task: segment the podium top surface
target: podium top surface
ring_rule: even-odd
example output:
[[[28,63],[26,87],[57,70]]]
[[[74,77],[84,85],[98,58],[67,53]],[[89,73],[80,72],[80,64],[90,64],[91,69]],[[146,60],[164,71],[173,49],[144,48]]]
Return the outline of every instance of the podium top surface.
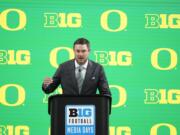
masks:
[[[102,95],[98,94],[94,95],[69,95],[61,94],[63,95],[58,94],[57,95],[53,95],[49,97],[48,102],[49,106],[48,109],[49,107],[48,111],[50,115],[50,109],[55,102],[56,106],[58,103],[63,101],[63,105],[66,101],[66,103],[72,103],[73,100],[73,104],[76,104],[81,103],[85,101],[87,102],[85,103],[94,103],[101,102],[99,103],[106,102],[108,101],[109,103],[109,109],[111,113],[111,101],[112,103],[111,99],[112,100],[110,96]]]
[[[105,97],[112,98],[110,96],[106,95],[102,95],[98,94],[94,95],[70,95],[60,94],[62,95],[58,94],[57,95],[53,95],[49,97],[49,99],[53,98],[57,98],[60,97],[58,98],[63,97],[80,97],[78,98],[85,97]]]
[[[50,101],[53,100],[63,98],[77,98],[81,99],[82,97],[82,99],[87,98],[107,98],[110,102],[111,103],[112,98],[110,96],[106,95],[102,95],[98,94],[94,95],[70,95],[60,94],[56,94],[58,95],[53,95],[49,97],[48,102],[52,102]]]

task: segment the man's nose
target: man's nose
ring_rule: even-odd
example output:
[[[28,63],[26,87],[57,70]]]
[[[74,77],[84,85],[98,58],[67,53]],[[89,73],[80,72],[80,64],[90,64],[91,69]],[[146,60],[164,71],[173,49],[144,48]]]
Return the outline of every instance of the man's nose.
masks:
[[[82,56],[83,56],[83,53],[81,52],[77,55]]]

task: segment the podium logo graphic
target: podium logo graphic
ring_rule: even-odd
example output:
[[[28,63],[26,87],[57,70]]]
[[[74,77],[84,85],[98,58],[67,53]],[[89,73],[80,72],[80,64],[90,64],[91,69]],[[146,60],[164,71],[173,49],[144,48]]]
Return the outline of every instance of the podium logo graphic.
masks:
[[[95,106],[93,105],[66,105],[65,114],[65,135],[80,135],[78,134],[85,135],[95,135]]]

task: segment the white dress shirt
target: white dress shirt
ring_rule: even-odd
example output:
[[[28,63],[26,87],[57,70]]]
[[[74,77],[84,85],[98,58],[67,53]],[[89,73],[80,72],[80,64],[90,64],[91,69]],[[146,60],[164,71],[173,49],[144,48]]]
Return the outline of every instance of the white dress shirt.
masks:
[[[84,80],[85,76],[88,64],[88,60],[82,65],[81,65],[83,68],[81,72],[82,72],[82,76]],[[78,70],[78,69],[80,65],[78,64],[76,60],[75,61],[75,73],[76,77],[79,71]]]

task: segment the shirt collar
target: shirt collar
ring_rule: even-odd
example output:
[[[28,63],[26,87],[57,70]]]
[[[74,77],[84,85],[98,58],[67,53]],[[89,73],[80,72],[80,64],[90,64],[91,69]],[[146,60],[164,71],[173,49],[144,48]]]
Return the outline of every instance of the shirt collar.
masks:
[[[84,67],[83,68],[87,69],[88,64],[88,60],[82,65],[80,65]],[[78,68],[80,66],[75,59],[75,68]]]

